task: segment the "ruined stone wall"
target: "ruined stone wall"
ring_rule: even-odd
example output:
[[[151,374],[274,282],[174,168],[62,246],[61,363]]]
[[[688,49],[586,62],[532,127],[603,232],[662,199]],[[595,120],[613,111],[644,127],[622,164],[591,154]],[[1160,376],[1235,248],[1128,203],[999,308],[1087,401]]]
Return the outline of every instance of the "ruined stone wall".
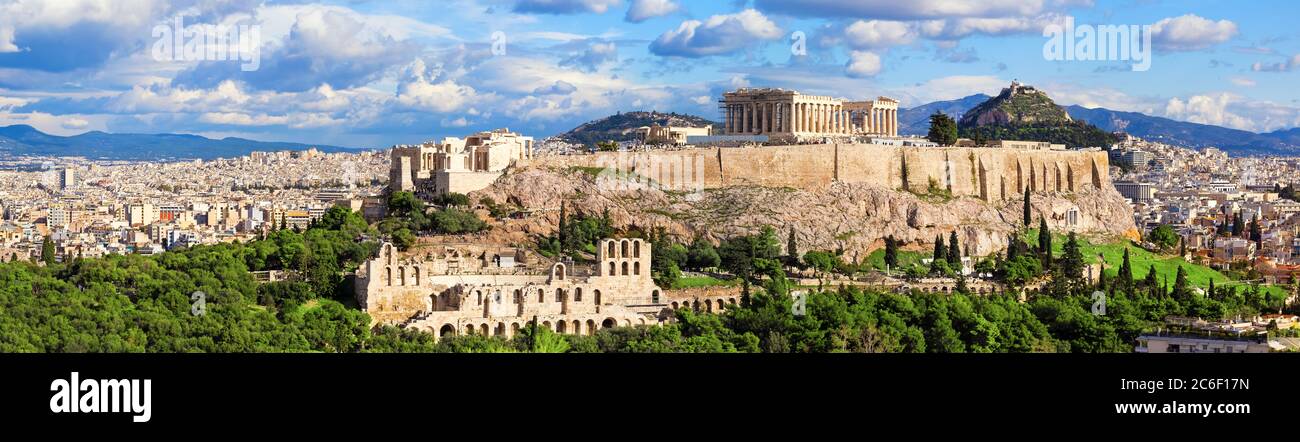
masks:
[[[948,189],[956,196],[975,196],[990,202],[997,202],[1018,197],[1026,187],[1038,192],[1075,192],[1083,186],[1111,187],[1107,154],[1101,151],[1063,151],[990,148],[928,148],[854,144],[823,144],[742,148],[706,148],[641,152],[605,152],[589,155],[539,157],[532,163],[541,166],[615,168],[647,178],[669,189],[696,185],[706,188],[753,185],[811,190],[824,188],[835,182],[862,183],[894,189],[907,188],[915,192],[926,193],[932,182],[940,189]],[[907,184],[902,183],[904,166],[907,170]]]

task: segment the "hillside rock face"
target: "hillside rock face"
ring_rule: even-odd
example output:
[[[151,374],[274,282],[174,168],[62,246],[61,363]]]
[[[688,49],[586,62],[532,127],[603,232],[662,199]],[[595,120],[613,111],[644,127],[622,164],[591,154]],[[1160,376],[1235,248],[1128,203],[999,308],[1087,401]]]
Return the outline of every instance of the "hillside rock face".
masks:
[[[566,201],[569,213],[601,214],[607,210],[616,228],[661,228],[685,242],[699,235],[716,242],[729,237],[755,233],[768,225],[776,229],[784,248],[787,233],[793,229],[801,251],[843,249],[847,257],[865,258],[871,251],[883,247],[885,237],[891,235],[902,242],[905,249],[929,250],[936,236],[956,231],[963,247],[978,257],[1005,249],[1008,237],[1021,228],[1022,202],[1016,199],[992,204],[970,196],[943,200],[861,183],[835,183],[823,189],[802,190],[785,187],[733,186],[688,193],[663,191],[647,187],[610,186],[585,172],[542,167],[530,167],[510,172],[489,188],[470,194],[472,200],[485,196],[520,206],[534,216],[508,222],[493,231],[499,241],[520,244],[528,243],[534,235],[552,234],[558,223],[560,201]],[[1037,193],[1030,197],[1035,220],[1044,215],[1052,230],[1073,231],[1094,236],[1134,235],[1136,231],[1129,206],[1112,187],[1087,187],[1073,193]]]
[[[1000,94],[976,106],[962,116],[960,123],[962,127],[968,127],[992,125],[1062,123],[1068,123],[1072,121],[1068,113],[1061,107],[1057,105],[1044,93],[1029,86],[1013,83],[1010,87],[1004,88]]]

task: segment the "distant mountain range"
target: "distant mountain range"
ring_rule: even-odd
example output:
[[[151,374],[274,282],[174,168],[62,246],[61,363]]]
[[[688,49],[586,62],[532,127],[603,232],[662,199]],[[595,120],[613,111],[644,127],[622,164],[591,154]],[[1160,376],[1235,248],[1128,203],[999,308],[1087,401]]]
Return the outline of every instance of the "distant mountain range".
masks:
[[[1262,134],[1210,125],[1185,122],[1133,112],[1115,111],[1103,108],[1087,108],[1076,105],[1063,107],[1072,119],[1086,122],[1106,131],[1122,131],[1144,139],[1190,148],[1213,146],[1235,155],[1294,155],[1300,152],[1300,128],[1281,130]],[[968,111],[991,98],[983,93],[954,100],[939,101],[900,110],[899,117],[900,133],[907,135],[927,135],[929,127],[929,116],[938,110],[960,121]]]
[[[555,136],[558,138],[573,143],[592,145],[602,141],[630,141],[637,138],[637,128],[654,125],[680,127],[702,127],[709,126],[720,127],[720,123],[714,122],[701,117],[685,114],[637,111],[620,113],[585,123],[565,133]]]
[[[280,142],[265,142],[232,137],[213,139],[195,135],[179,134],[113,134],[95,131],[67,137],[47,134],[27,125],[0,126],[0,156],[16,157],[27,156],[75,156],[105,160],[144,161],[230,158],[243,156],[255,151],[296,151],[314,148],[324,152],[345,152],[362,150],[346,147]]]

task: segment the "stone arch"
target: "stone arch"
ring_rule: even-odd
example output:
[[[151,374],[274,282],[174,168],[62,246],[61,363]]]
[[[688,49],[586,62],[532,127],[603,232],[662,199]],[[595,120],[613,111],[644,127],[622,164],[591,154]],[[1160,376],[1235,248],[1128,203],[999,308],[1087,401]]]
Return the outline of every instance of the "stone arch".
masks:
[[[617,253],[616,248],[615,241],[611,240],[607,240],[608,247],[607,248],[607,258],[613,258],[617,257]]]
[[[604,328],[612,328],[617,326],[617,322],[614,318],[610,317],[602,321],[601,327]]]
[[[679,307],[678,303],[674,301],[670,305],[673,310],[675,310],[679,308]]]
[[[421,286],[421,274],[419,266],[413,266],[414,286]]]
[[[390,267],[385,267],[386,277],[386,284],[387,286],[391,286],[393,285],[392,280],[392,268]]]
[[[632,244],[633,250],[632,256],[635,258],[639,258],[640,256],[641,241],[639,240],[634,240]]]
[[[660,291],[657,289],[652,291],[652,303],[657,305],[660,301]]]
[[[729,298],[728,300],[728,304],[733,306],[737,304],[735,298]]]
[[[442,326],[439,331],[439,337],[443,338],[456,335],[456,329],[454,325],[448,323]]]
[[[611,261],[607,264],[609,264],[609,269],[608,274],[611,276],[617,275],[616,270],[616,264],[612,261]]]
[[[506,333],[506,327],[504,322],[498,322],[495,328],[494,332],[494,336],[504,336]]]
[[[489,336],[489,325],[486,323],[482,323],[481,325],[480,323],[480,328],[481,334],[485,336]]]
[[[555,291],[555,302],[562,302],[566,301],[565,296],[564,290],[558,287]]]
[[[700,311],[700,303],[698,299],[692,302],[691,309],[697,312]]]
[[[588,335],[594,335],[597,329],[595,321],[589,318],[586,322],[586,330]]]
[[[712,300],[707,299],[704,301],[705,307],[705,311],[711,313],[713,312],[713,304]]]
[[[620,241],[620,257],[626,257],[630,256],[630,241],[626,239]]]
[[[633,275],[639,276],[640,274],[640,263],[640,261],[633,262]]]
[[[593,300],[594,304],[599,305],[601,305],[601,291],[598,289],[593,291]]]
[[[547,329],[553,331],[552,323],[548,320],[549,321],[543,321],[542,326]]]
[[[482,305],[483,303],[483,295],[481,290],[476,290],[475,292],[476,300],[476,304],[478,305]]]
[[[406,274],[406,269],[403,265],[398,267],[399,279],[399,286],[405,286],[407,281]]]
[[[567,321],[561,320],[556,322],[556,332],[562,334],[567,333],[568,325]]]
[[[475,332],[476,332],[475,328],[473,324],[467,324],[465,327],[465,334],[466,336],[476,334]]]
[[[386,264],[390,266],[393,264],[393,245],[390,243],[385,243],[384,255],[386,259]]]
[[[521,330],[521,325],[517,322],[512,322],[511,327],[511,336],[515,336],[519,334]]]
[[[523,302],[523,298],[522,291],[521,289],[515,289],[513,295],[513,302],[517,304],[518,304]]]
[[[574,289],[574,302],[581,302],[582,300],[582,287],[578,287]]]
[[[621,263],[621,275],[626,277],[629,273],[629,263],[625,261]]]
[[[579,320],[573,320],[572,323],[572,328],[571,333],[575,335],[581,335],[581,328],[582,322]]]
[[[539,288],[537,294],[538,292],[538,303],[544,303],[545,291],[545,289],[541,288]]]
[[[563,281],[566,277],[566,268],[565,264],[561,263],[556,263],[552,270],[552,278],[556,280]]]

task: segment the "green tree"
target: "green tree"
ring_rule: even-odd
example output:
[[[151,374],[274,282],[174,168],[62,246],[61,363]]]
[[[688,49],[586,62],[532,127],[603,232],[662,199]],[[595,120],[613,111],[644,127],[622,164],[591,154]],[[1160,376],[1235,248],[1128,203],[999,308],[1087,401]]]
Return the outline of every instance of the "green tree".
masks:
[[[55,264],[56,260],[56,251],[54,243],[49,235],[47,235],[43,238],[41,252],[41,261],[48,266]]]
[[[798,248],[794,229],[792,225],[789,230],[787,245],[787,252],[786,254],[792,266],[796,267],[800,267]]]
[[[885,240],[884,263],[891,269],[896,269],[898,266],[898,245],[896,240],[893,235],[888,235]]]
[[[821,274],[829,272],[835,269],[839,260],[836,256],[828,252],[822,251],[809,251],[803,257],[803,261],[810,267]]]
[[[699,270],[718,267],[721,261],[718,253],[712,243],[706,240],[701,237],[697,237],[692,243],[688,251],[687,267],[692,269]]]
[[[1042,262],[1042,268],[1047,269],[1051,269],[1053,257],[1052,244],[1052,236],[1044,217],[1040,217],[1040,221],[1038,233],[1038,250],[1039,256]]]
[[[1027,186],[1024,190],[1022,207],[1023,215],[1023,225],[1025,229],[1029,229],[1032,223],[1031,200],[1030,190]]]
[[[1176,233],[1172,227],[1166,224],[1162,224],[1151,231],[1147,236],[1148,240],[1166,250],[1172,250],[1178,243],[1180,236]]]
[[[1177,270],[1173,291],[1173,294],[1176,298],[1184,300],[1191,298],[1192,294],[1186,278],[1186,273],[1182,265],[1180,265]]]
[[[927,137],[929,141],[936,143],[942,146],[950,146],[956,143],[958,135],[958,129],[955,121],[947,115],[937,111],[930,116],[930,125],[929,132]]]
[[[958,239],[956,231],[952,231],[950,234],[948,244],[948,249],[946,256],[950,268],[957,270],[961,269],[961,260],[962,256],[960,247],[958,243]]]

